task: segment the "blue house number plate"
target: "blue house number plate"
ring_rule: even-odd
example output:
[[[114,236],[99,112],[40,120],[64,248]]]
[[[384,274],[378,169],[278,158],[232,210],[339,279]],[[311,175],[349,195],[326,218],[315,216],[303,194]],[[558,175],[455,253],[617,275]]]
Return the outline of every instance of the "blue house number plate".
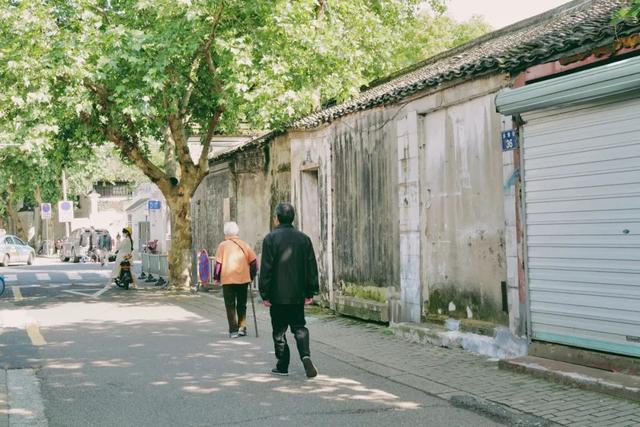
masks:
[[[501,135],[502,145],[502,150],[507,151],[512,150],[518,147],[518,138],[517,134],[515,130],[508,130],[506,131],[502,131]]]

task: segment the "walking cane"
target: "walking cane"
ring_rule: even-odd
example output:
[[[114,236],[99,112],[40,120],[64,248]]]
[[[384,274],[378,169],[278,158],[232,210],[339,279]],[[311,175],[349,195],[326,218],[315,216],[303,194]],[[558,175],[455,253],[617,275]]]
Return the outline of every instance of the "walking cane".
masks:
[[[255,308],[253,292],[253,286],[255,282],[255,277],[249,288],[250,297],[254,320],[254,324],[256,337],[259,337],[257,321]]]

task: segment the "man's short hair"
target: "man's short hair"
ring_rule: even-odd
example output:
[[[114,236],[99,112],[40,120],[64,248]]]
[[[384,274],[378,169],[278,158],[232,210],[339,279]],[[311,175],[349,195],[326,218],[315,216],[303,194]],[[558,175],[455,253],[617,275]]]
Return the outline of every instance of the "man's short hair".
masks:
[[[236,222],[226,222],[224,225],[224,232],[225,236],[238,236],[240,231],[238,226]]]
[[[279,203],[276,208],[276,215],[280,224],[292,224],[295,216],[295,210],[293,206],[289,203]]]

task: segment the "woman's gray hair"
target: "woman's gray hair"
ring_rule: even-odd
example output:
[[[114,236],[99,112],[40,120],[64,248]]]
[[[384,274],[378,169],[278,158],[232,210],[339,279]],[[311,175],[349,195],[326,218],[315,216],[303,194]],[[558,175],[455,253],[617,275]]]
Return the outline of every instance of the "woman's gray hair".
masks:
[[[224,225],[224,232],[225,236],[238,236],[240,231],[238,226],[236,222],[230,221],[232,222],[226,222]]]

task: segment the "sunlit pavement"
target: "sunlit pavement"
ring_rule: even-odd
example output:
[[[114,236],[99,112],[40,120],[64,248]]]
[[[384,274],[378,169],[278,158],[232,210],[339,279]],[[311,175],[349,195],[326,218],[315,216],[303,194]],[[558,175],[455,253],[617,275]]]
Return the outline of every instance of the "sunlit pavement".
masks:
[[[169,296],[152,288],[148,291],[127,291],[110,288],[98,295],[108,279],[110,268],[94,264],[71,264],[39,259],[35,266],[14,266],[0,270],[8,279],[7,290],[0,300],[0,363],[5,370],[0,378],[0,418],[0,425],[111,426],[306,425],[389,425],[480,426],[497,424],[478,414],[454,407],[448,402],[388,378],[389,372],[376,372],[369,366],[358,367],[353,358],[329,345],[314,340],[314,325],[320,327],[322,320],[310,317],[312,356],[321,374],[316,379],[306,379],[300,361],[293,356],[289,377],[274,377],[269,372],[275,362],[265,309],[258,307],[260,335],[257,339],[251,326],[248,337],[233,340],[227,337],[223,303],[215,295]]]

